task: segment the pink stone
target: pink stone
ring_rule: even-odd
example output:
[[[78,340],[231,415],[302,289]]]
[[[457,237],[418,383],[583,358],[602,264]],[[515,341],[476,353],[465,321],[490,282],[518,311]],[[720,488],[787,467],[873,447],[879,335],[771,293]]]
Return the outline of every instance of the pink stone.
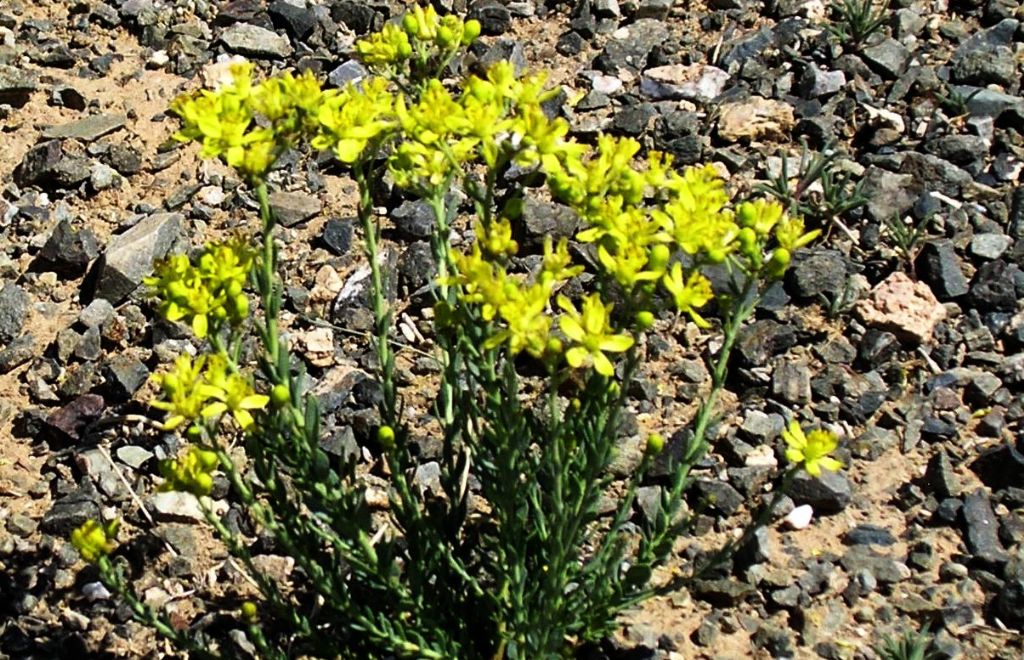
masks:
[[[936,324],[945,318],[946,314],[945,308],[939,303],[927,284],[913,280],[901,271],[897,271],[878,284],[872,291],[868,299],[859,302],[855,307],[855,313],[867,325],[891,331],[902,339],[923,343],[930,340]]]

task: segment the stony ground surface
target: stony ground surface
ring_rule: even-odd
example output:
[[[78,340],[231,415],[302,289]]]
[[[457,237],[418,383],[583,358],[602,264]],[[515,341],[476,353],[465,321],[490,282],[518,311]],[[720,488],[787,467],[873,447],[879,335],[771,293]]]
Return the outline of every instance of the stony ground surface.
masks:
[[[739,196],[787,170],[795,178],[804,143],[811,156],[833,148],[834,196],[819,183],[800,193],[828,233],[771,293],[741,339],[712,454],[698,471],[691,504],[702,509],[673,566],[684,569],[744,523],[748,498],[761,496],[779,470],[783,416],[796,414],[839,431],[846,470],[817,481],[799,480],[772,524],[721,573],[629,614],[603,654],[631,658],[872,658],[883,636],[928,626],[941,658],[1021,658],[1024,615],[1024,443],[1017,440],[1024,411],[1024,193],[1019,186],[1024,154],[1024,100],[1020,95],[1024,12],[1015,0],[896,0],[879,31],[861,44],[842,43],[824,29],[837,15],[818,0],[706,0],[582,0],[575,4],[441,0],[441,6],[480,17],[487,33],[473,56],[485,62],[504,58],[548,69],[567,94],[565,113],[581,140],[607,130],[673,153],[681,164],[713,162]],[[65,539],[86,518],[122,516],[137,589],[183,624],[203,621],[223,594],[244,592],[244,581],[198,521],[194,503],[171,493],[153,497],[157,460],[177,447],[145,423],[148,375],[186,347],[182,332],[158,322],[137,286],[155,258],[253,221],[253,202],[223,168],[166,143],[176,122],[162,113],[176,93],[200,86],[209,66],[227,54],[246,54],[266,70],[311,68],[336,85],[352,77],[351,42],[403,8],[390,0],[190,0],[4,0],[0,13],[0,658],[157,657],[168,650],[105,594]],[[327,406],[328,447],[339,453],[366,434],[367,312],[352,293],[363,262],[351,219],[353,184],[325,160],[294,158],[276,176],[274,201],[284,221],[288,284],[287,324]],[[643,432],[683,430],[708,377],[702,361],[718,346],[691,326],[663,318],[632,403],[632,435],[623,440],[622,461],[635,457]],[[388,249],[392,252],[403,340],[414,349],[429,350],[429,324],[419,292],[429,271],[422,207],[388,201]],[[537,198],[527,205],[524,245],[566,229],[564,210]],[[847,199],[857,183],[868,202],[829,220],[825,202]],[[416,353],[402,353],[412,387],[421,382]],[[288,563],[268,553],[260,561],[285,575]],[[636,515],[644,516],[654,490],[646,489]]]

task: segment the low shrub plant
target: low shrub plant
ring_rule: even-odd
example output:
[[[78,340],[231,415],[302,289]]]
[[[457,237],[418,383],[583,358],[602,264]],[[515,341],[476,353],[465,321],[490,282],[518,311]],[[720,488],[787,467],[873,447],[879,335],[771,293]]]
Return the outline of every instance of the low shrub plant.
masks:
[[[221,87],[181,97],[171,107],[182,123],[177,140],[201,143],[201,156],[220,159],[236,170],[259,204],[256,229],[164,261],[147,282],[163,319],[187,325],[201,349],[197,356],[183,355],[156,377],[163,429],[182,436],[186,450],[161,465],[161,488],[197,495],[209,525],[256,585],[231,614],[261,657],[556,658],[613,632],[618,614],[654,593],[652,571],[665,563],[687,523],[683,498],[694,466],[709,450],[708,432],[734,343],[765,287],[783,275],[794,252],[817,236],[775,201],[730,202],[723,179],[709,166],[676,171],[669,155],[641,152],[635,140],[600,136],[592,146],[569,139],[566,120],[547,114],[555,95],[540,74],[518,75],[506,61],[446,86],[440,76],[481,30],[476,22],[438,14],[419,7],[354,46],[371,76],[341,89],[326,89],[309,73],[254,80],[252,65],[240,63]],[[387,520],[371,516],[364,473],[355,458],[339,459],[322,450],[318,403],[282,329],[282,284],[277,226],[268,195],[276,160],[288,149],[329,150],[356,181],[373,319],[379,423],[369,445],[390,488]],[[376,196],[388,186],[428,204],[433,213],[433,346],[438,368],[432,415],[443,441],[439,492],[426,492],[411,479],[418,464],[404,410],[411,393],[399,387],[393,331],[394,301],[389,300]],[[709,357],[712,383],[683,445],[666,450],[663,436],[651,433],[641,460],[622,484],[613,481],[611,467],[623,440],[622,421],[631,382],[642,362],[647,334],[679,318],[722,336],[719,349]],[[85,524],[71,540],[138,617],[196,657],[234,655],[234,645],[210,633],[180,628],[135,596],[125,562],[117,556],[116,522]],[[526,185],[541,186],[580,216],[583,262],[565,239],[546,239],[534,260],[520,260],[520,228]],[[214,511],[209,495],[219,472],[263,539],[296,563],[286,583],[262,570],[252,541]],[[787,479],[800,470],[837,469],[835,435],[792,422],[786,432]],[[656,459],[667,465],[656,514],[634,522],[635,494]],[[453,225],[474,238],[453,246]],[[713,267],[722,275],[722,287],[713,287],[706,272]]]

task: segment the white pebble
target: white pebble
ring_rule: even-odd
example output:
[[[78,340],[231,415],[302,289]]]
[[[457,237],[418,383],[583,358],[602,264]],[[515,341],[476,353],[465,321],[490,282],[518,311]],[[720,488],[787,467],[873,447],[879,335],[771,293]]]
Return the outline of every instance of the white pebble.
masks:
[[[813,508],[809,505],[801,505],[794,508],[790,513],[785,516],[784,521],[786,525],[792,529],[797,530],[804,529],[809,526],[813,516]]]

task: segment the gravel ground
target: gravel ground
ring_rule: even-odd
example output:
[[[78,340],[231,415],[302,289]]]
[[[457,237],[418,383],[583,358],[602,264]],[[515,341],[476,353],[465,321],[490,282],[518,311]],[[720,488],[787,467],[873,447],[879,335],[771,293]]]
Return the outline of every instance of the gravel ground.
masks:
[[[698,468],[691,505],[704,508],[669,569],[684,569],[735,532],[778,471],[784,417],[795,414],[839,432],[844,471],[796,483],[775,521],[717,575],[630,612],[597,658],[872,658],[883,636],[929,626],[939,658],[1021,658],[1024,621],[1024,442],[1017,439],[1024,412],[1024,189],[1024,99],[1020,97],[1024,10],[1014,0],[895,1],[876,35],[845,47],[824,29],[837,15],[819,0],[705,0],[584,0],[572,6],[556,3],[440,0],[438,7],[480,18],[486,33],[471,58],[545,68],[565,91],[565,114],[580,140],[605,130],[675,154],[678,164],[713,162],[739,196],[798,168],[802,154],[836,153],[829,168],[840,195],[812,185],[801,197],[825,218],[828,200],[842,202],[858,184],[867,203],[825,222],[826,237],[801,255],[742,334],[712,453]],[[157,460],[177,451],[176,442],[144,422],[150,375],[189,343],[181,330],[158,322],[138,285],[157,256],[198,246],[253,219],[254,202],[225,169],[167,141],[177,122],[163,114],[174,95],[200,86],[211,65],[228,54],[246,55],[266,72],[299,67],[340,85],[358,70],[350,58],[353,40],[403,11],[390,0],[189,0],[3,0],[0,14],[0,658],[159,657],[171,651],[107,596],[65,539],[87,517],[121,515],[137,590],[183,625],[206,625],[220,601],[245,592],[245,581],[195,516],[195,503],[176,493],[153,497]],[[325,448],[339,455],[364,442],[373,414],[367,383],[370,316],[353,286],[364,264],[353,219],[354,186],[341,168],[297,153],[275,173],[273,202],[282,218],[287,276],[286,327],[311,372],[325,411]],[[620,455],[626,465],[649,430],[678,441],[709,378],[703,360],[716,349],[714,335],[662,318],[634,392]],[[423,351],[430,348],[429,304],[420,293],[430,271],[422,206],[391,199],[386,235],[404,342]],[[530,246],[566,228],[566,210],[540,197],[528,200],[521,244]],[[410,350],[399,359],[414,415],[426,415],[431,374]],[[641,492],[636,513],[641,518],[656,499],[653,479]],[[286,578],[287,559],[266,553],[259,561]],[[423,460],[438,453],[425,425]]]

